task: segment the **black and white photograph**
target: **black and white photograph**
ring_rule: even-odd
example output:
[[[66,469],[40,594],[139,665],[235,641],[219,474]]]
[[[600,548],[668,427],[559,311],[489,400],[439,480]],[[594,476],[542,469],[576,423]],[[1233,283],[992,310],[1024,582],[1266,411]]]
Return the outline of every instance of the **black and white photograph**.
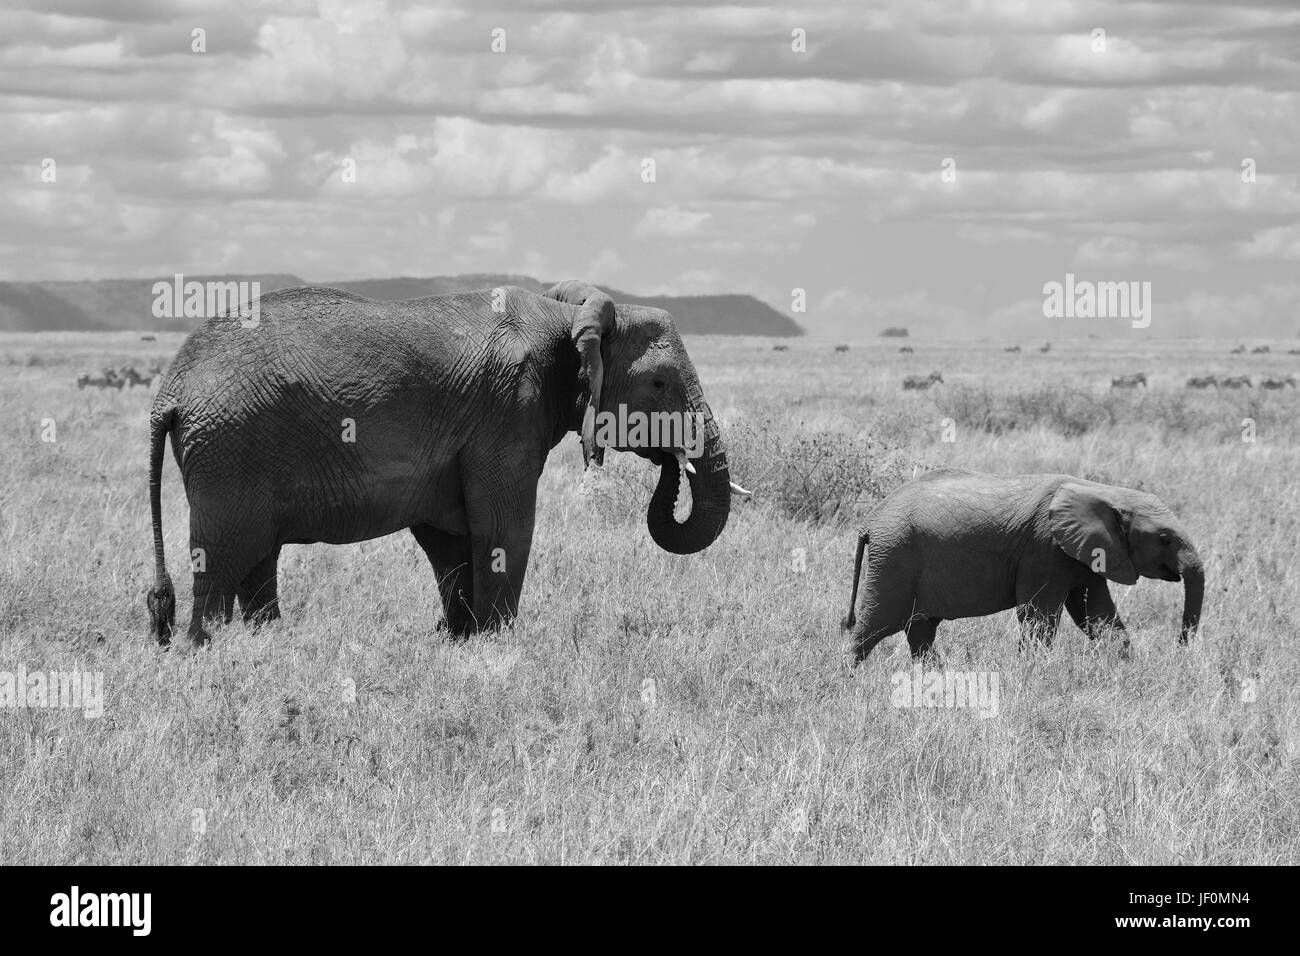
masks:
[[[557,0],[4,0],[0,19],[0,863],[81,869],[32,918],[45,925],[149,935],[146,900],[110,900],[113,868],[500,866],[1270,868],[1300,863],[1300,14],[1296,0],[823,0],[811,3]],[[1144,878],[1085,909],[1115,936],[1161,924],[1249,940],[1251,898],[1232,880]]]

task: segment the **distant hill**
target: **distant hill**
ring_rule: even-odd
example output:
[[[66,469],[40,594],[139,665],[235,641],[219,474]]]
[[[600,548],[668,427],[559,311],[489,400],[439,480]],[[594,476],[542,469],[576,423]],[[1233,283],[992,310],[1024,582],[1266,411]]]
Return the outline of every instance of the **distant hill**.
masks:
[[[170,281],[171,277],[155,279],[125,279],[73,281],[0,282],[0,331],[114,331],[123,330],[162,331],[189,330],[202,320],[191,318],[158,318],[153,315],[154,281]],[[682,333],[773,336],[778,337],[803,335],[803,330],[787,316],[749,294],[677,296],[643,296],[602,286],[617,301],[650,305],[670,311]],[[185,281],[260,282],[263,295],[278,289],[307,285],[330,286],[371,298],[395,300],[510,285],[542,292],[551,285],[528,276],[476,274],[422,278],[404,277],[336,282],[308,282],[292,274],[202,276],[186,274]]]

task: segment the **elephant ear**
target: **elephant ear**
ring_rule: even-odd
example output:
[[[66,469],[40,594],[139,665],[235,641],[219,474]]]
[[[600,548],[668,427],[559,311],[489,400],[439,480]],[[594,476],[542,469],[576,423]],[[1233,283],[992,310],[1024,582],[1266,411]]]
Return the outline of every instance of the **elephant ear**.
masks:
[[[594,459],[598,465],[602,463],[603,451],[595,446],[595,418],[600,406],[603,377],[602,341],[614,332],[616,310],[612,298],[588,283],[570,279],[558,283],[545,293],[546,297],[579,307],[573,321],[571,337],[580,357],[581,367],[588,381],[589,399],[583,418],[581,437],[584,460],[588,464]]]
[[[1110,580],[1125,585],[1135,584],[1138,576],[1131,559],[1127,542],[1128,517],[1108,498],[1104,487],[1067,482],[1056,491],[1049,505],[1049,520],[1054,543],[1069,555]]]

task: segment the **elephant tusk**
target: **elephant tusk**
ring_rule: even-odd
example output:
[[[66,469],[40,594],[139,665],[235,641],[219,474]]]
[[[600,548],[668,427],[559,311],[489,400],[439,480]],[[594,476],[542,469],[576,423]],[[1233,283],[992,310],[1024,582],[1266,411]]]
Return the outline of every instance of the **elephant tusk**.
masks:
[[[675,456],[680,467],[678,478],[679,482],[678,494],[674,504],[673,519],[678,524],[684,524],[689,518],[693,510],[693,499],[687,471],[691,468],[683,451],[676,451]]]
[[[696,470],[689,460],[685,460],[684,463],[685,470],[690,474],[696,474]]]
[[[729,482],[731,488],[733,492],[746,496],[752,496],[753,492],[745,489],[734,482]]]

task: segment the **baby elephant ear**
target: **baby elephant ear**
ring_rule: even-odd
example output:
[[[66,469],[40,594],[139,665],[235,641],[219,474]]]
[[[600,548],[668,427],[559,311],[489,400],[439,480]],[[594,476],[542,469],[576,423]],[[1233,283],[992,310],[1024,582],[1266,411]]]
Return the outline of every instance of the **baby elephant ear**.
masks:
[[[576,280],[565,280],[553,286],[545,295],[549,298],[579,307],[572,323],[571,337],[580,357],[581,367],[586,375],[590,397],[584,416],[581,434],[584,462],[601,464],[602,451],[595,446],[595,418],[600,409],[603,380],[602,341],[612,333],[615,326],[616,310],[612,299],[605,293],[590,284]]]
[[[1134,584],[1138,576],[1131,559],[1127,543],[1126,520],[1107,497],[1105,488],[1066,482],[1056,492],[1049,505],[1049,520],[1054,543],[1066,553],[1109,580],[1126,585]]]

